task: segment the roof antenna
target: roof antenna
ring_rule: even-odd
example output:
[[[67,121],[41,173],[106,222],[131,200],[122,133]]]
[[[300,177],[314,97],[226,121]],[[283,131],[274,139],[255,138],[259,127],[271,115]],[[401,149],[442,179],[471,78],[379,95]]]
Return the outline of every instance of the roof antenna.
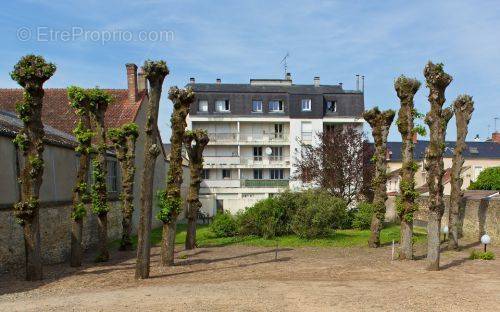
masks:
[[[500,119],[499,117],[494,117],[494,122],[495,134],[497,131],[497,120]]]
[[[283,59],[281,60],[280,64],[283,64],[284,70],[284,75],[286,78],[287,71],[288,73],[287,58],[290,56],[288,52],[287,52]]]

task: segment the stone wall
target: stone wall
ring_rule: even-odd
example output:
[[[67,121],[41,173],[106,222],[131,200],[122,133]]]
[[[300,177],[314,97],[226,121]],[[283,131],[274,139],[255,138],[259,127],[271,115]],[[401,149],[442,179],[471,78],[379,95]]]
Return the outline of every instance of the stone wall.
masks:
[[[72,209],[71,203],[64,205],[54,205],[51,207],[45,207],[40,209],[40,230],[42,245],[42,256],[44,264],[56,263],[65,261],[69,259],[71,222],[70,216]],[[11,209],[0,209],[0,272],[19,266],[24,264],[25,259],[23,234],[21,226],[16,223]],[[108,214],[108,240],[114,240],[119,239],[121,235],[121,222],[122,216],[119,201],[110,202],[110,210]],[[84,221],[83,238],[83,245],[86,250],[96,245],[97,241],[97,217],[88,210],[87,216]]]

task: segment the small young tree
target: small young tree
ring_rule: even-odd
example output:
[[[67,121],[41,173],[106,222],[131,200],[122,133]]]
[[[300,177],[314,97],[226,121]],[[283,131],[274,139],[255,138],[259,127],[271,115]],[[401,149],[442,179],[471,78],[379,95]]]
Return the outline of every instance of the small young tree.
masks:
[[[67,91],[71,106],[75,111],[79,119],[77,126],[73,132],[77,140],[78,144],[75,148],[75,152],[79,155],[79,162],[76,181],[73,193],[73,210],[71,216],[72,220],[71,239],[70,266],[77,267],[81,266],[82,256],[82,238],[83,220],[87,212],[85,205],[89,203],[90,199],[87,181],[88,181],[88,174],[90,159],[92,152],[92,141],[93,133],[91,129],[90,117],[91,105],[88,91],[80,87],[72,86]]]
[[[375,178],[373,179],[374,195],[373,207],[374,211],[371,224],[371,235],[368,243],[370,247],[380,247],[380,232],[382,228],[386,210],[385,203],[387,199],[386,189],[387,175],[387,139],[390,127],[396,113],[392,110],[380,111],[377,106],[363,114],[364,119],[371,125],[375,146],[375,152],[374,156],[375,164]]]
[[[136,140],[139,134],[137,124],[133,123],[128,123],[119,128],[113,128],[108,131],[108,135],[113,145],[116,152],[117,158],[120,164],[121,171],[122,189],[120,197],[122,202],[122,236],[119,249],[123,251],[132,249],[131,233],[132,231],[132,217],[134,209],[133,202],[133,189],[135,173],[135,150]]]
[[[190,186],[187,200],[188,204],[188,208],[186,214],[188,222],[187,232],[185,244],[185,249],[194,249],[196,246],[196,226],[197,214],[202,205],[199,199],[200,182],[202,181],[201,176],[203,169],[203,152],[209,141],[208,133],[204,130],[198,129],[193,131],[186,131],[183,141],[189,158],[190,176]]]
[[[301,143],[301,150],[296,159],[294,178],[304,183],[312,183],[317,185],[322,188],[326,189],[333,195],[344,199],[349,204],[358,198],[364,186],[363,181],[370,179],[369,172],[364,170],[364,156],[366,151],[364,147],[369,147],[365,143],[363,133],[354,127],[350,126],[344,126],[326,130],[317,134],[319,138],[319,143],[315,145]],[[364,179],[363,175],[369,174]]]
[[[105,262],[109,260],[109,253],[107,245],[107,214],[109,210],[109,206],[107,200],[107,187],[106,183],[107,171],[106,153],[107,152],[105,121],[105,113],[109,105],[112,101],[112,96],[106,91],[96,88],[88,90],[92,109],[91,112],[91,124],[96,136],[96,146],[92,149],[96,151],[95,158],[92,163],[93,167],[92,175],[93,179],[92,190],[92,206],[93,212],[98,216],[98,255],[95,260],[97,262]]]
[[[140,200],[141,204],[140,218],[138,226],[138,237],[137,258],[135,276],[136,279],[144,279],[149,277],[150,267],[150,251],[151,245],[150,241],[152,217],[154,175],[156,159],[161,152],[158,140],[158,114],[163,82],[165,78],[170,72],[165,61],[155,61],[147,60],[144,64],[143,69],[145,76],[148,80],[150,88],[150,93],[148,105],[146,124],[144,130],[145,135],[144,156],[144,167],[142,175]]]
[[[434,64],[429,61],[424,70],[424,75],[426,79],[426,84],[429,89],[429,94],[428,99],[430,103],[431,107],[430,111],[426,114],[425,121],[429,128],[430,134],[430,141],[426,150],[425,161],[425,168],[427,172],[427,184],[429,188],[429,212],[427,230],[428,234],[428,253],[427,251],[428,270],[439,270],[440,250],[440,235],[441,221],[444,211],[443,188],[444,188],[443,179],[444,172],[443,155],[445,147],[445,138],[447,125],[453,114],[452,108],[443,108],[445,101],[445,93],[446,87],[452,82],[452,77],[443,71],[443,64]]]
[[[401,251],[399,257],[401,259],[413,259],[413,215],[417,208],[415,201],[419,194],[415,190],[415,173],[418,168],[418,164],[414,160],[414,147],[413,138],[417,133],[422,134],[423,127],[415,127],[414,120],[419,115],[414,107],[414,96],[420,87],[421,83],[418,80],[405,77],[401,75],[394,84],[397,95],[400,100],[400,108],[398,114],[397,126],[402,138],[402,167],[400,173],[401,180],[400,183],[400,194],[397,199],[396,204],[397,212],[401,221],[400,238]]]
[[[18,180],[21,185],[20,201],[14,205],[14,215],[23,228],[25,245],[26,267],[26,279],[32,281],[42,279],[42,269],[39,222],[39,193],[42,181],[44,167],[43,156],[44,147],[43,143],[44,129],[41,117],[44,93],[43,84],[52,77],[56,69],[55,64],[47,63],[42,56],[28,55],[21,58],[9,75],[24,89],[22,100],[16,104],[16,110],[23,123],[23,127],[19,132],[14,140],[15,145],[22,153],[24,159]]]
[[[463,183],[463,179],[461,177],[461,173],[464,162],[463,151],[466,147],[466,142],[465,142],[468,131],[468,125],[474,109],[474,103],[471,96],[467,95],[461,95],[454,101],[453,106],[456,120],[457,138],[452,162],[451,175],[451,188],[449,212],[449,227],[450,231],[449,240],[449,247],[453,249],[459,249],[458,241],[462,226],[462,218],[465,208],[465,202],[463,196],[463,192],[461,189]]]
[[[171,138],[170,165],[168,171],[166,191],[160,195],[161,209],[156,217],[163,222],[163,226],[161,252],[161,261],[162,265],[173,265],[174,261],[174,254],[176,227],[177,216],[181,212],[182,208],[181,187],[183,179],[182,156],[182,142],[187,124],[186,119],[190,106],[194,99],[195,95],[191,88],[184,89],[180,89],[174,86],[169,89],[169,98],[173,103],[174,107],[171,119],[171,127],[172,131]]]

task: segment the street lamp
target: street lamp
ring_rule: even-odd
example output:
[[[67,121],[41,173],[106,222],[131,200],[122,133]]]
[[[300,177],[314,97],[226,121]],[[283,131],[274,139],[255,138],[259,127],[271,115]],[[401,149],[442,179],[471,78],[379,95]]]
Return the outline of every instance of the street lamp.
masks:
[[[487,245],[491,242],[491,239],[489,235],[485,234],[481,237],[481,242],[484,246],[484,251],[485,253],[487,249]]]
[[[442,229],[442,231],[444,235],[444,241],[446,241],[446,236],[449,232],[449,230],[448,226],[444,226]]]

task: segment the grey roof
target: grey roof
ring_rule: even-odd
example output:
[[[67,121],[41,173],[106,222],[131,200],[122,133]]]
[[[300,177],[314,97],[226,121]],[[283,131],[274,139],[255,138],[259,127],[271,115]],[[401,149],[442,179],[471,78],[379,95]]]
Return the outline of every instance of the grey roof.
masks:
[[[480,142],[472,141],[467,143],[466,141],[467,147],[463,154],[466,159],[479,158],[487,158],[500,159],[500,144],[493,142]],[[390,157],[390,161],[394,161],[397,162],[402,160],[402,156],[401,152],[402,142],[388,142],[387,145],[388,149],[391,153]],[[425,156],[425,150],[429,143],[429,141],[416,141],[414,152],[414,158],[417,160],[422,160]],[[444,157],[452,157],[455,145],[455,141],[447,141],[445,149]]]
[[[76,144],[76,138],[62,131],[60,131],[48,125],[44,124],[44,128],[45,134],[44,141],[50,144],[71,148],[75,148]],[[13,137],[23,128],[23,123],[14,113],[0,110],[0,135],[11,137]]]
[[[301,85],[293,84],[290,86],[282,85],[262,85],[240,84],[232,84],[200,83],[191,83],[187,86],[191,86],[195,92],[217,92],[240,93],[278,93],[301,94],[326,94],[349,93],[362,93],[359,91],[344,91],[340,85],[321,85],[317,87],[313,85]]]

